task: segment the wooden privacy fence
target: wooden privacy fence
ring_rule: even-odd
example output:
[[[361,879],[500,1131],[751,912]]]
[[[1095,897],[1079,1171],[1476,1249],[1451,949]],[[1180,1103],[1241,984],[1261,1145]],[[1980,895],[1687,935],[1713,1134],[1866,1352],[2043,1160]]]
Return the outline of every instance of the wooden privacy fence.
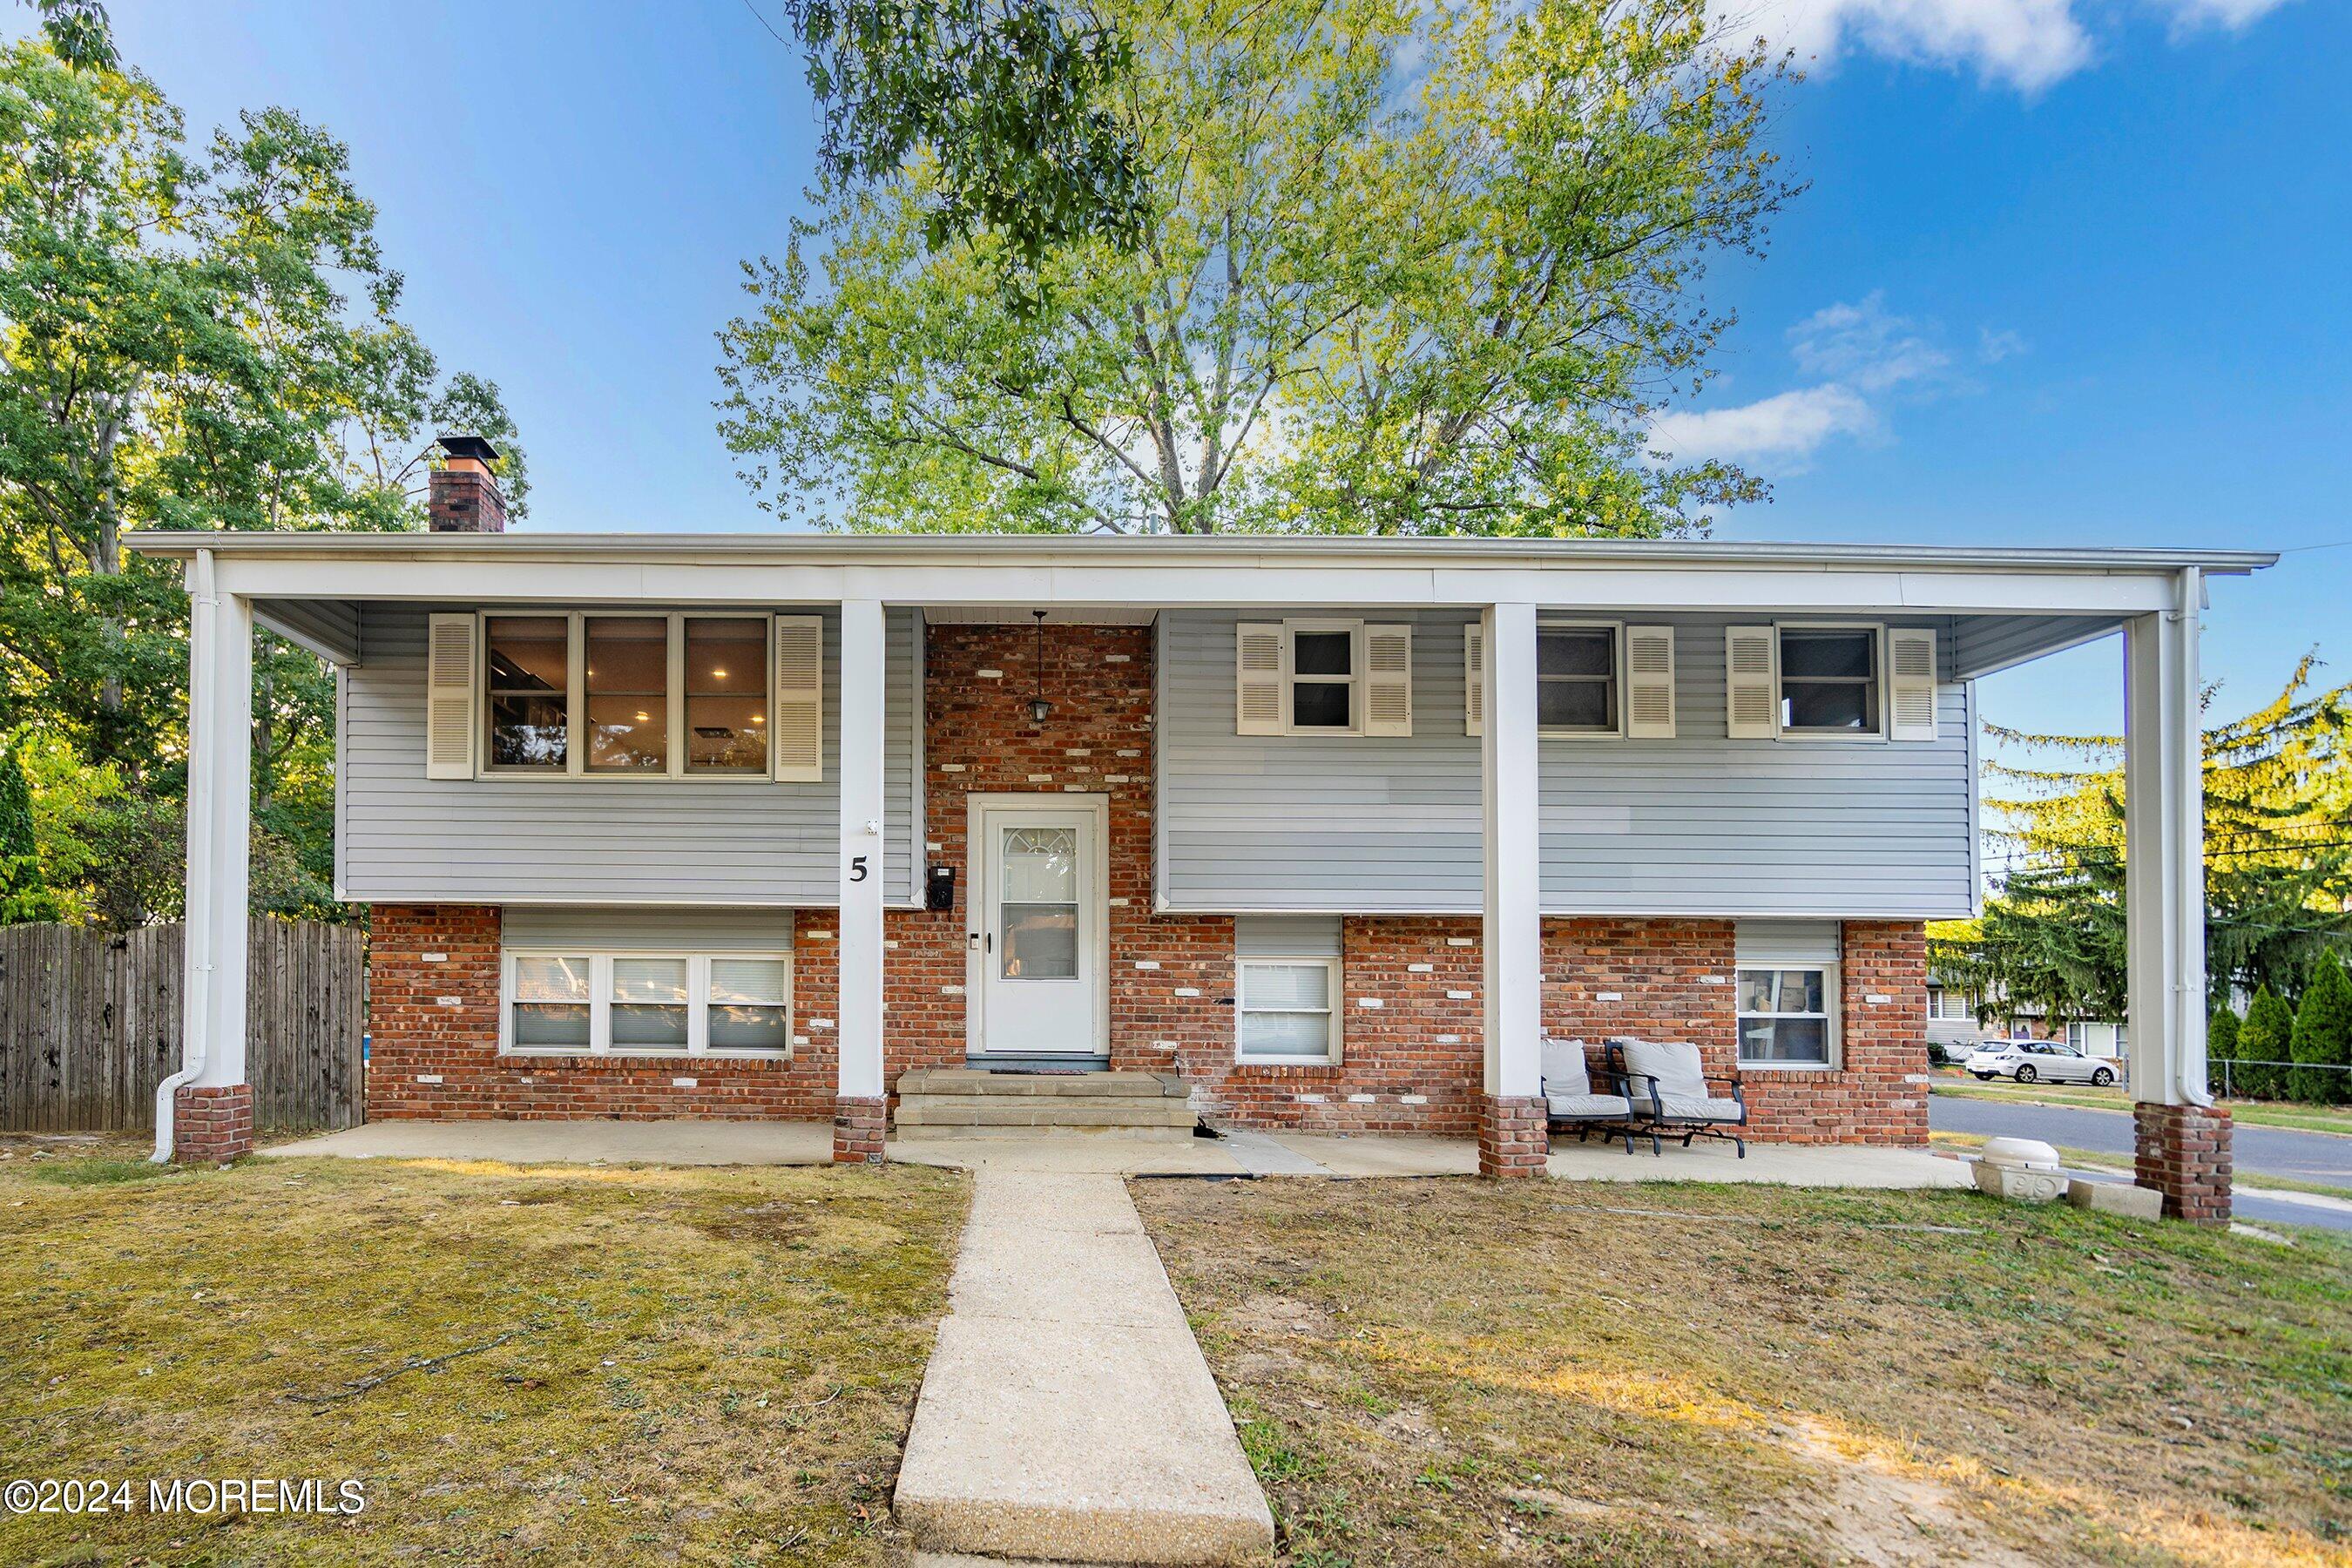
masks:
[[[58,924],[0,926],[0,1129],[24,1131],[119,1131],[152,1129],[156,1086],[180,1065],[183,929],[174,923],[114,935]],[[255,918],[249,925],[247,1006],[248,1078],[255,1087],[257,1126],[343,1128],[362,1121],[365,934],[354,927]]]

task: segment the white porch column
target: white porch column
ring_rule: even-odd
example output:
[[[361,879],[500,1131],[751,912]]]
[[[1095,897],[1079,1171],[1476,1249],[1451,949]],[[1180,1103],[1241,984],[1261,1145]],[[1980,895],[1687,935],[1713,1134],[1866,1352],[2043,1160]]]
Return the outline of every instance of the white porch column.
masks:
[[[2126,880],[2129,1056],[2137,1121],[2137,1180],[2164,1192],[2167,1213],[2204,1221],[2226,1221],[2230,1205],[2230,1115],[2214,1108],[2207,1085],[2205,922],[2201,783],[2202,761],[2198,643],[2202,574],[2190,567],[2179,574],[2178,607],[2126,622]]]
[[[243,1154],[251,1145],[251,1088],[247,1079],[247,978],[253,621],[250,601],[216,591],[213,551],[202,550],[190,566],[190,662],[182,1067],[158,1088],[156,1158],[211,1162]]]
[[[1482,609],[1484,659],[1482,768],[1484,873],[1483,970],[1485,1069],[1480,1142],[1481,1173],[1501,1176],[1540,1173],[1547,1151],[1540,1089],[1540,868],[1535,606],[1519,603],[1492,605]]]
[[[839,789],[840,875],[837,954],[839,967],[836,1027],[838,1068],[835,1155],[836,1161],[878,1161],[882,1156],[886,1116],[883,1041],[884,780],[886,617],[880,602],[867,599],[843,601],[840,611]]]

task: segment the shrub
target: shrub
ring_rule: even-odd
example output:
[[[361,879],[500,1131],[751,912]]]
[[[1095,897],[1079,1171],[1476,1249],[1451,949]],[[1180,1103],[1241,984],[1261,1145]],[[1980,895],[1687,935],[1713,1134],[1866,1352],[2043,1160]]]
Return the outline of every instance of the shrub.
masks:
[[[2294,1017],[2289,1005],[2264,985],[2257,991],[2238,1034],[2239,1060],[2249,1063],[2283,1063],[2290,1060]],[[2240,1093],[2246,1098],[2277,1099],[2284,1094],[2286,1069],[2283,1067],[2249,1065],[2240,1069]]]
[[[2308,1104],[2352,1103],[2352,1073],[2329,1069],[2352,1065],[2352,983],[2332,951],[2319,960],[2297,1013],[2291,1039],[2293,1068],[2287,1072],[2287,1098]]]
[[[2234,1068],[2225,1069],[2220,1064],[2235,1062],[2240,1055],[2240,1017],[2231,1007],[2225,1004],[2215,1009],[2208,1026],[2209,1081],[2217,1092],[2234,1097],[2242,1088],[2242,1075]]]

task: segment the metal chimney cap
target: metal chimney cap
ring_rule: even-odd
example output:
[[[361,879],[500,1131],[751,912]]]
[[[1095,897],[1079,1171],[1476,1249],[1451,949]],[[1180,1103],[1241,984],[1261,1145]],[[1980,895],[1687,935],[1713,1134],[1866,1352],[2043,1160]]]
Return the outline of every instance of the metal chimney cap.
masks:
[[[443,434],[436,437],[436,444],[451,458],[473,459],[487,464],[495,463],[501,456],[498,448],[488,439],[478,436],[457,434]]]

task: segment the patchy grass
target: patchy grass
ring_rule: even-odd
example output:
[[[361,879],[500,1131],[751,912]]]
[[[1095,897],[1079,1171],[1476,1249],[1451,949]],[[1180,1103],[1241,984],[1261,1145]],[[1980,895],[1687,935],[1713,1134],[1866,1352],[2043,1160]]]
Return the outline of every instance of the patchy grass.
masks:
[[[1981,1082],[1960,1072],[1949,1076],[1938,1075],[1931,1087],[1932,1093],[1967,1099],[2043,1104],[2130,1112],[2134,1106],[2128,1091],[2119,1089],[2100,1089],[2085,1085],[2016,1084],[2002,1080]],[[2352,1136],[2352,1108],[2318,1106],[2239,1099],[2221,1101],[2238,1124]]]
[[[248,1162],[224,1171],[131,1172],[115,1149],[41,1160],[20,1141],[0,1150],[0,1443],[5,1475],[131,1479],[142,1501],[149,1479],[257,1477],[362,1481],[366,1506],[357,1517],[0,1517],[0,1562],[452,1562],[870,1563],[904,1556],[887,1510],[901,1444],[944,1295],[966,1190],[959,1175],[934,1170],[593,1168],[373,1161]]]
[[[2352,1247],[2330,1233],[2298,1231],[2296,1247],[1952,1193],[1827,1193],[1769,1187],[1439,1181],[1134,1183],[1136,1199],[1208,1352],[1275,1509],[1286,1562],[1304,1568],[1452,1563],[2352,1563]]]

